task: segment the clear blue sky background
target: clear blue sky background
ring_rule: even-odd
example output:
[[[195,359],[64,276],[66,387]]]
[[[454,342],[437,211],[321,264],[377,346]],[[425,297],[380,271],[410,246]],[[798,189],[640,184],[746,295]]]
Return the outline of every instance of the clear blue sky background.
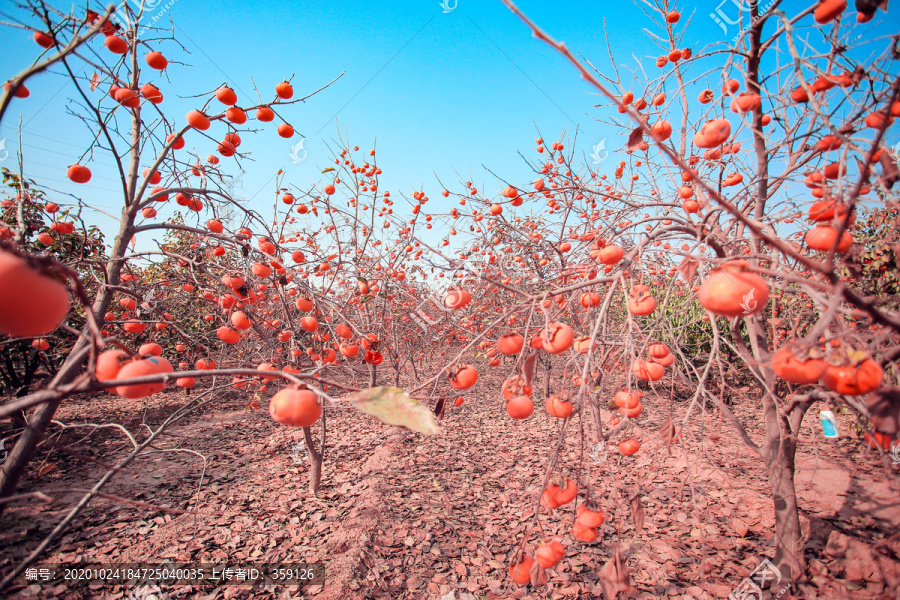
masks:
[[[261,133],[244,136],[243,149],[253,153],[237,193],[252,199],[252,206],[269,214],[275,194],[273,174],[284,168],[288,183],[304,187],[323,178],[320,170],[332,161],[325,144],[335,141],[339,130],[366,151],[377,139],[378,163],[383,170],[381,189],[404,194],[423,188],[432,200],[431,211],[444,202],[435,173],[452,189],[461,189],[456,171],[489,193],[502,187],[484,167],[521,184],[534,178],[517,151],[533,159],[537,127],[549,143],[564,133],[569,144],[578,129],[577,152],[589,155],[592,146],[606,137],[610,156],[601,168],[611,172],[625,139],[590,115],[609,118],[612,110],[591,108],[601,100],[564,59],[539,40],[497,0],[460,0],[452,12],[444,14],[438,0],[375,2],[319,0],[255,3],[233,1],[166,0],[148,12],[148,19],[164,10],[162,21],[174,20],[175,33],[189,54],[170,41],[156,45],[173,63],[163,77],[146,67],[143,75],[164,91],[167,114],[180,128],[188,111],[200,102],[177,96],[211,91],[225,81],[237,90],[240,104],[253,104],[251,75],[268,97],[278,82],[293,75],[297,95],[307,94],[346,70],[338,83],[305,103],[286,109],[283,114],[306,140],[307,159],[293,165],[289,154],[298,137],[290,141],[276,136],[274,123],[263,124]],[[22,116],[27,175],[59,191],[80,194],[89,203],[117,215],[121,202],[111,158],[98,152],[90,166],[95,176],[88,185],[77,186],[65,180],[65,168],[84,152],[90,141],[87,128],[67,113],[76,94],[59,67],[30,81],[31,98],[14,101],[0,129],[10,155],[2,165],[14,168],[18,121]],[[604,18],[619,69],[626,82],[639,59],[653,77],[658,71],[652,63],[661,52],[641,30],[652,24],[635,2],[554,2],[522,0],[518,6],[551,34],[610,76],[612,71],[603,34]],[[718,6],[714,0],[678,5],[688,25],[682,46],[696,50],[727,37],[708,15]],[[39,49],[24,31],[2,27],[0,76],[5,80],[31,63]],[[897,6],[892,17],[880,13],[873,32],[884,36],[898,29]],[[210,141],[189,134],[188,147],[195,145],[203,156],[215,150]],[[787,1],[782,8],[790,15],[808,6],[809,2]],[[0,2],[4,16],[23,17],[7,0]],[[110,233],[114,224],[107,217],[88,217]],[[239,174],[231,158],[222,160],[233,175]],[[220,139],[226,129],[220,125],[210,130]],[[92,45],[109,58],[100,39]],[[732,25],[728,38],[738,32]]]

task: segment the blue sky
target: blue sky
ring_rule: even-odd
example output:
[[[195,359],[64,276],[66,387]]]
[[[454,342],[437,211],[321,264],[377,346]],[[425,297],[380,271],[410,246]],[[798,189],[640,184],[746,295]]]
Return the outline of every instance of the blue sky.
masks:
[[[148,68],[143,73],[164,92],[167,115],[181,127],[186,111],[199,106],[198,100],[177,97],[211,91],[225,81],[238,91],[239,105],[255,103],[250,76],[269,97],[278,82],[293,75],[296,95],[305,95],[346,71],[337,83],[305,103],[282,112],[305,141],[306,159],[297,165],[291,162],[291,148],[300,138],[280,139],[272,122],[255,135],[245,135],[242,149],[252,152],[237,192],[263,212],[274,204],[274,173],[284,168],[288,182],[302,188],[323,180],[320,170],[332,161],[326,145],[334,146],[339,132],[366,151],[377,141],[382,190],[408,194],[421,188],[432,198],[431,211],[443,201],[435,173],[452,189],[461,189],[457,172],[481,190],[496,192],[502,187],[484,167],[521,184],[534,178],[518,152],[532,159],[538,128],[549,143],[565,133],[569,148],[577,129],[576,151],[587,153],[603,138],[611,155],[603,167],[611,172],[624,139],[589,115],[608,118],[611,110],[592,108],[601,101],[560,56],[531,36],[530,31],[499,1],[460,0],[453,11],[444,14],[438,0],[393,2],[325,1],[249,3],[232,1],[157,0],[158,6],[147,14],[174,20],[175,34],[187,52],[171,41],[155,44],[173,63],[162,78]],[[27,174],[56,190],[80,194],[89,203],[117,215],[120,202],[111,158],[100,153],[90,165],[95,177],[81,187],[65,181],[65,170],[89,145],[88,129],[66,112],[75,93],[58,68],[30,80],[31,98],[15,101],[0,128],[10,156],[2,166],[14,166],[18,121],[22,115]],[[519,2],[520,8],[576,54],[582,54],[607,75],[613,74],[602,31],[605,17],[621,76],[640,59],[654,76],[653,58],[661,53],[641,29],[652,24],[637,4],[630,2],[548,2],[533,0]],[[726,37],[709,16],[718,4],[712,0],[679,6],[685,20],[692,17],[682,45],[696,49]],[[0,46],[5,50],[0,76],[6,79],[31,62],[39,49],[23,31],[0,27]],[[883,34],[896,30],[897,20],[880,14],[876,32]],[[187,138],[204,156],[214,150],[210,141],[194,136]],[[808,2],[787,1],[783,6],[789,15],[807,6]],[[94,219],[108,233],[113,222],[99,214]],[[2,14],[23,18],[6,2]],[[230,159],[222,159],[235,176],[239,170]],[[225,130],[221,125],[212,135],[221,138]],[[99,40],[93,46],[105,53]]]

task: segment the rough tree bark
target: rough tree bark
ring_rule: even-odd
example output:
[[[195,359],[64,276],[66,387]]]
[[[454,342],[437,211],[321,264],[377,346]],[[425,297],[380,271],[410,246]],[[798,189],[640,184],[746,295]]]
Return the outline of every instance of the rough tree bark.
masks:
[[[773,562],[789,581],[796,581],[805,572],[804,540],[799,518],[799,509],[797,501],[794,477],[797,442],[796,435],[809,404],[794,408],[789,419],[780,414],[775,415],[771,422],[767,419],[767,448],[770,455],[767,460],[770,484],[773,494],[776,530],[776,550]]]

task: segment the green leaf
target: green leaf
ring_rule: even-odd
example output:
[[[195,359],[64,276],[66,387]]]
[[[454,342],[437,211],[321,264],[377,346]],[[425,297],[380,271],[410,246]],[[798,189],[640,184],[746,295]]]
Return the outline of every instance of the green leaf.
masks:
[[[384,423],[399,426],[428,435],[438,434],[439,430],[435,417],[432,411],[416,400],[408,396],[401,388],[382,386],[361,391],[355,394],[351,401],[359,410],[376,418]]]

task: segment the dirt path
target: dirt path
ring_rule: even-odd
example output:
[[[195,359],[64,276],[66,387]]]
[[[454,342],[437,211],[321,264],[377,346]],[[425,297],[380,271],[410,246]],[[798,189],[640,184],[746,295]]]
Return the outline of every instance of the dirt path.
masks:
[[[202,515],[174,515],[104,500],[95,500],[56,546],[48,561],[122,562],[165,559],[195,562],[325,562],[326,585],[292,593],[283,589],[250,592],[232,586],[206,597],[178,588],[169,597],[366,599],[583,598],[603,596],[598,571],[618,547],[623,552],[634,584],[629,598],[726,598],[772,550],[773,515],[762,465],[712,414],[692,422],[693,432],[668,455],[654,433],[663,411],[659,402],[646,398],[641,452],[630,458],[611,451],[591,465],[594,494],[608,516],[599,542],[585,546],[571,538],[574,505],[539,515],[544,535],[561,540],[569,551],[543,588],[512,586],[506,571],[522,535],[527,531],[526,551],[533,552],[541,533],[530,530],[539,488],[562,421],[548,417],[540,404],[528,422],[513,422],[496,400],[474,399],[446,415],[442,435],[430,438],[388,427],[348,409],[331,414],[322,491],[317,498],[308,492],[306,453],[293,451],[303,434],[274,424],[265,411],[243,412],[240,401],[225,402],[188,425],[174,429],[163,445],[201,452],[208,461],[206,477],[198,491],[204,461],[188,452],[153,452],[116,478],[106,491],[122,497],[180,509],[196,509]],[[881,463],[854,438],[816,442],[818,422],[808,419],[801,436],[805,442],[797,477],[813,579],[792,589],[784,598],[893,598],[900,595],[899,543],[887,540],[900,526],[900,493],[883,476]],[[88,487],[83,473],[100,474],[96,460],[108,461],[125,446],[107,429],[80,443],[82,456],[53,452],[46,461],[58,466],[41,477],[32,472],[22,491]],[[76,494],[56,493],[56,503],[14,505],[0,521],[4,566],[24,555],[50,529]],[[72,402],[59,417],[69,421],[91,410],[122,421],[158,418],[176,398],[162,395],[149,412],[133,412],[110,397],[101,404]],[[562,453],[563,471],[586,482],[588,473],[576,471],[582,451],[578,420],[572,420]],[[39,591],[42,598],[128,598],[127,590],[109,589],[77,593],[62,588]],[[639,492],[645,520],[636,534],[629,496]],[[56,445],[73,444],[84,433],[66,432]],[[27,597],[38,589],[21,589],[16,597]]]

